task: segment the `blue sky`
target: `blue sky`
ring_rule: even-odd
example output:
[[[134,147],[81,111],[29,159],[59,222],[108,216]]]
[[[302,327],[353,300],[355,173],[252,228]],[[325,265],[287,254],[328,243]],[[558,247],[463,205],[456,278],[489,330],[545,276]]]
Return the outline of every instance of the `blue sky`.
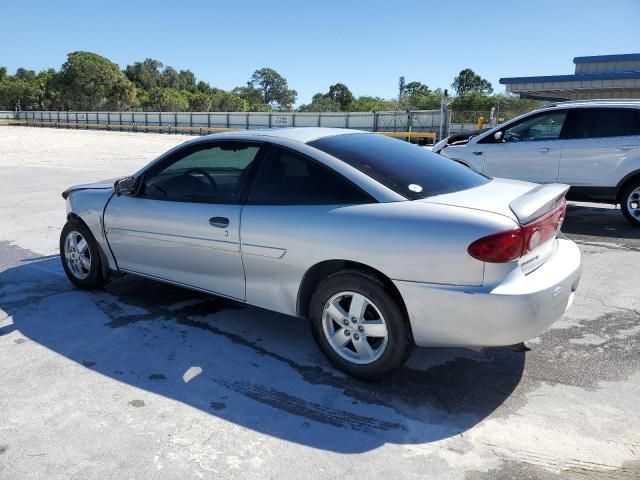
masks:
[[[298,91],[298,104],[309,102],[314,93],[327,90],[331,83],[343,82],[357,95],[368,94],[387,98],[396,95],[398,77],[403,74],[409,81],[418,80],[434,88],[449,88],[453,78],[462,68],[469,67],[492,82],[497,92],[505,91],[498,83],[499,77],[573,73],[573,56],[640,52],[640,0],[589,0],[415,1],[411,2],[330,0],[268,1],[133,1],[35,1],[5,2],[0,11],[3,18],[0,45],[0,63],[13,73],[19,65],[37,70],[62,65],[68,52],[83,50],[97,52],[123,67],[149,56],[178,69],[191,69],[199,78],[226,90],[245,83],[255,69],[266,66],[274,68],[287,78],[290,86]]]

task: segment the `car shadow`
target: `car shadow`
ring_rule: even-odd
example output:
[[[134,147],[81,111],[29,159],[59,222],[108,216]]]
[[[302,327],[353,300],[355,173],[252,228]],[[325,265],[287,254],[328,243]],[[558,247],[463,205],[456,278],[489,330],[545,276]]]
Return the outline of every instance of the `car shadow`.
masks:
[[[593,204],[583,204],[569,203],[567,210],[567,214],[561,230],[573,238],[585,240],[597,241],[600,239],[619,239],[625,243],[637,243],[633,240],[640,240],[640,228],[635,227],[626,221],[619,208],[613,208],[609,206]]]
[[[132,276],[115,278],[101,291],[87,292],[74,289],[64,275],[58,258],[39,257],[9,244],[1,251],[10,252],[0,275],[0,307],[10,316],[13,323],[0,328],[0,336],[14,335],[16,344],[31,340],[93,371],[143,390],[183,403],[244,427],[292,442],[341,453],[356,453],[372,450],[385,443],[420,444],[454,436],[476,425],[505,403],[521,379],[526,356],[501,347],[478,352],[453,348],[417,349],[405,367],[379,382],[359,382],[330,367],[313,342],[306,321]],[[135,388],[128,405],[136,405]]]

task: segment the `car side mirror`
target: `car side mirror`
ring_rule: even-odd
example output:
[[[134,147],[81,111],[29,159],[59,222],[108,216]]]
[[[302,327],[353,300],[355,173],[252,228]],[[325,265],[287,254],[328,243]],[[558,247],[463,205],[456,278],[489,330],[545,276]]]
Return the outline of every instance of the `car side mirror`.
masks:
[[[122,195],[130,195],[135,193],[136,185],[136,181],[134,176],[129,176],[116,180],[114,184],[114,193],[119,196]]]
[[[502,142],[503,140],[503,136],[504,136],[502,131],[497,131],[499,132],[495,132],[493,136],[495,141],[498,142]]]

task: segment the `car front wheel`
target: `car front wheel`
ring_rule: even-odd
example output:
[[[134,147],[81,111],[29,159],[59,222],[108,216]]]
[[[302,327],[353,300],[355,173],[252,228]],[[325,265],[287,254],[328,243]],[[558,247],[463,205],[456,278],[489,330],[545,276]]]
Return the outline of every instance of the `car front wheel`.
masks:
[[[623,190],[621,196],[621,209],[624,216],[632,225],[640,227],[640,178],[639,180],[634,181]]]
[[[380,377],[401,366],[408,357],[413,345],[405,316],[399,302],[389,294],[382,283],[375,277],[361,271],[346,271],[329,276],[320,283],[312,297],[310,316],[312,332],[322,351],[335,366],[355,377],[363,379],[372,379]]]
[[[62,230],[60,238],[60,254],[63,267],[66,274],[70,281],[76,286],[83,289],[94,289],[99,287],[105,282],[102,272],[102,268],[98,244],[90,231],[85,224],[77,219],[72,218],[65,225]]]

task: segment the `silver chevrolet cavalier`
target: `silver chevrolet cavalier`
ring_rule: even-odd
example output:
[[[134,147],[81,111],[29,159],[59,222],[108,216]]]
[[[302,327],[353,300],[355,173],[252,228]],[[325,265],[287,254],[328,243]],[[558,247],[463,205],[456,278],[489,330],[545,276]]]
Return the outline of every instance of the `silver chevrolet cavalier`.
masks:
[[[295,128],[222,133],[194,139],[170,150],[133,175],[114,181],[76,186],[64,191],[68,220],[60,235],[60,252],[64,271],[76,286],[87,289],[99,288],[113,272],[129,273],[225,297],[293,316],[308,318],[319,347],[336,366],[359,378],[374,378],[394,370],[408,358],[413,346],[458,346],[474,348],[512,345],[534,337],[563,315],[571,303],[579,281],[581,260],[578,247],[559,232],[565,214],[567,186],[488,178],[460,164],[403,141],[351,129]]]

